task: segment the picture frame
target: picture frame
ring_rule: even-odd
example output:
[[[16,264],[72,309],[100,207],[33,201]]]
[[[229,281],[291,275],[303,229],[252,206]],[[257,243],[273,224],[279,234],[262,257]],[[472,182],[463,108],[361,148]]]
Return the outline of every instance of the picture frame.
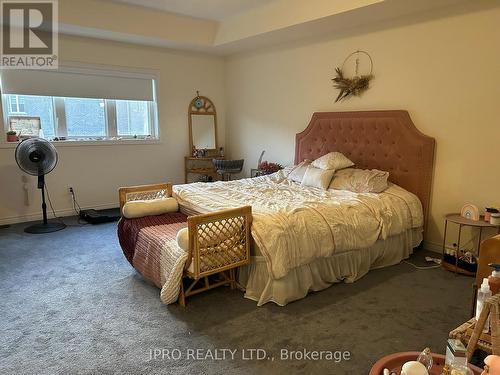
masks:
[[[32,116],[8,116],[9,126],[9,130],[15,131],[17,135],[21,138],[40,137],[41,123],[40,117]]]

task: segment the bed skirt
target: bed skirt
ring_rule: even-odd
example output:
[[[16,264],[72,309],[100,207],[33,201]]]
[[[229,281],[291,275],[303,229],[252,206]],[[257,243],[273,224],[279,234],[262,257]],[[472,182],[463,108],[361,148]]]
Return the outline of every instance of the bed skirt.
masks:
[[[338,253],[331,257],[318,259],[309,264],[295,268],[284,277],[279,279],[272,279],[269,275],[265,259],[261,256],[253,256],[249,265],[240,268],[238,278],[240,284],[246,289],[245,297],[257,302],[258,307],[270,302],[283,306],[293,301],[304,298],[311,291],[319,291],[327,288],[333,284],[343,281],[349,283],[356,281],[373,269],[385,267],[397,264],[411,255],[414,249],[423,241],[423,229],[411,229],[401,234],[377,241],[373,246],[369,248]]]

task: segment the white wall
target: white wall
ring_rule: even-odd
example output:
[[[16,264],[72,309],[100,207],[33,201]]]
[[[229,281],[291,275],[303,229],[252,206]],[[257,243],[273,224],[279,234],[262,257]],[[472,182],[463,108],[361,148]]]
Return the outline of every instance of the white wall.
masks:
[[[72,206],[67,187],[71,185],[75,188],[81,206],[97,208],[104,207],[116,207],[118,203],[117,188],[121,186],[168,181],[179,183],[183,182],[184,157],[189,151],[187,113],[189,103],[198,90],[213,100],[218,112],[218,135],[220,144],[224,146],[225,130],[224,62],[222,58],[199,54],[116,43],[90,39],[61,36],[59,50],[62,61],[146,69],[155,70],[158,75],[158,105],[161,140],[160,144],[134,145],[58,146],[59,163],[56,169],[48,175],[46,181],[55,207],[59,214],[71,214]],[[29,220],[39,217],[40,208],[39,193],[36,188],[36,177],[29,177],[29,192],[30,204],[26,205],[22,179],[23,175],[14,161],[14,148],[0,148],[0,224]]]
[[[406,25],[386,28],[338,39],[326,38],[232,57],[228,60],[226,69],[228,141],[230,156],[245,158],[246,173],[255,165],[262,149],[267,151],[264,159],[287,164],[293,162],[295,134],[305,128],[313,112],[318,111],[397,109],[407,109],[416,125],[424,133],[436,138],[437,150],[432,197],[430,225],[427,238],[429,248],[439,248],[443,232],[443,217],[445,213],[458,211],[465,202],[472,202],[481,207],[494,202],[500,202],[500,176],[498,169],[500,126],[498,103],[500,96],[500,50],[497,45],[500,38],[500,8],[459,15],[422,22],[411,22]],[[340,65],[348,54],[358,49],[369,51],[374,61],[375,78],[371,88],[360,98],[353,98],[341,103],[333,103],[337,93],[332,87],[334,68]]]
[[[71,214],[71,202],[66,186],[73,185],[82,206],[99,208],[118,205],[116,190],[121,185],[142,184],[168,180],[178,183],[183,182],[183,158],[188,150],[187,106],[197,90],[213,99],[217,107],[219,144],[225,146],[231,157],[244,157],[246,173],[255,165],[262,149],[266,149],[265,159],[284,163],[293,162],[295,134],[305,128],[313,111],[388,109],[407,109],[419,129],[437,139],[436,167],[433,186],[430,225],[427,238],[429,247],[438,248],[443,234],[443,214],[458,210],[466,201],[482,206],[499,201],[498,144],[500,137],[498,102],[500,95],[500,52],[498,48],[500,11],[499,7],[488,10],[425,21],[399,22],[399,26],[384,27],[339,38],[327,37],[231,57],[225,61],[218,57],[66,36],[60,38],[61,60],[157,70],[159,77],[159,120],[162,139],[161,144],[137,145],[68,147],[58,146],[60,162],[56,170],[46,178],[55,207],[60,213]],[[0,148],[0,224],[35,218],[39,212],[39,195],[34,177],[29,178],[30,205],[25,204],[21,171],[15,165],[13,148]],[[336,93],[331,83],[335,67],[341,64],[346,55],[357,48],[371,52],[375,65],[373,86],[361,97],[334,104]]]

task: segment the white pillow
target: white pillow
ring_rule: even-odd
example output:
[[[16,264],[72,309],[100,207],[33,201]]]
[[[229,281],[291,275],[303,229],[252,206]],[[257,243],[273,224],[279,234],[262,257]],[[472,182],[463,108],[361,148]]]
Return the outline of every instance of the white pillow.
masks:
[[[330,184],[330,183],[335,172],[333,169],[327,170],[316,168],[310,165],[308,166],[301,183],[301,185],[305,186],[309,186],[321,188],[326,190]]]
[[[338,170],[354,166],[354,163],[346,157],[346,156],[339,152],[331,152],[327,154],[320,157],[313,161],[311,165],[314,167],[326,170]]]
[[[311,161],[309,160],[304,160],[295,167],[288,176],[288,180],[300,183],[302,182],[303,178],[308,166],[310,165]]]
[[[387,189],[388,185],[387,180],[389,176],[389,172],[381,171],[376,169],[368,170],[350,168],[345,169],[335,173],[330,185],[328,189],[347,190],[359,193],[379,193]]]
[[[139,200],[126,202],[123,208],[122,212],[124,217],[131,219],[132,218],[138,218],[148,216],[160,215],[165,213],[178,211],[178,204],[175,198],[169,197],[171,198],[167,198],[148,200]]]

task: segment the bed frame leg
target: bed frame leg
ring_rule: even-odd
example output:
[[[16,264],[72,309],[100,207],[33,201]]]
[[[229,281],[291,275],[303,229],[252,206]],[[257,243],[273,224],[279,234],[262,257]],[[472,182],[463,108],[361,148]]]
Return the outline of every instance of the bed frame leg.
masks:
[[[232,290],[236,289],[236,281],[235,272],[235,268],[233,268],[229,270],[230,280],[230,289]]]
[[[181,307],[185,307],[186,305],[185,291],[184,290],[183,281],[181,278],[181,283],[179,296],[178,298],[179,304]]]

